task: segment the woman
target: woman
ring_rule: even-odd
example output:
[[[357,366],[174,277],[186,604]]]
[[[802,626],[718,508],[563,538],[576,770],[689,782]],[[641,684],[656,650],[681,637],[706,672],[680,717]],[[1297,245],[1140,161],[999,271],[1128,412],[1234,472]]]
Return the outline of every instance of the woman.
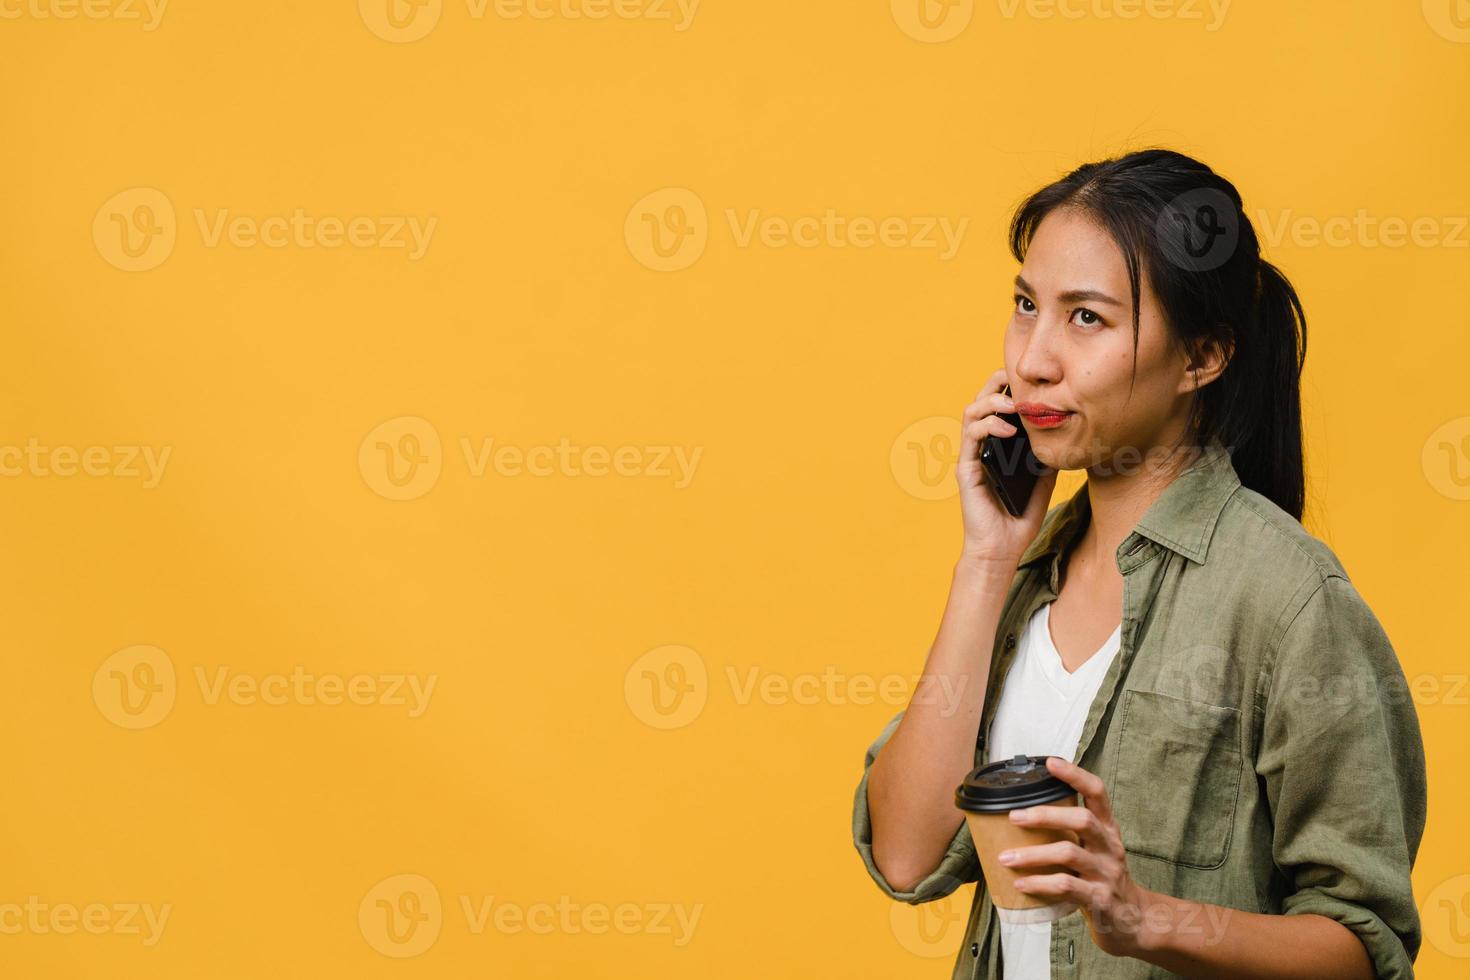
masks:
[[[965,412],[958,467],[965,540],[925,673],[961,692],[958,703],[915,696],[869,748],[854,807],[854,840],[870,874],[890,897],[917,905],[980,880],[954,977],[1035,977],[1410,978],[1421,934],[1409,877],[1426,818],[1423,742],[1403,674],[1389,641],[1330,549],[1303,529],[1303,458],[1299,385],[1306,325],[1295,290],[1265,259],[1233,185],[1196,160],[1156,148],[1080,168],[1024,201],[1011,223],[1011,250],[1021,265],[1003,361]],[[1001,858],[1017,869],[1060,864],[1067,872],[1022,876],[1018,888],[1079,907],[1054,922],[1028,926],[999,923],[953,791],[974,766],[1018,754],[1055,755],[1048,769],[1079,792],[1084,807],[1041,806],[1011,814],[1021,824],[1073,830],[1080,841],[1023,848]],[[1021,518],[999,506],[977,457],[980,439],[1016,432],[997,412],[1018,412],[1044,472]],[[1047,506],[1059,469],[1086,469],[1086,486],[1048,513]]]

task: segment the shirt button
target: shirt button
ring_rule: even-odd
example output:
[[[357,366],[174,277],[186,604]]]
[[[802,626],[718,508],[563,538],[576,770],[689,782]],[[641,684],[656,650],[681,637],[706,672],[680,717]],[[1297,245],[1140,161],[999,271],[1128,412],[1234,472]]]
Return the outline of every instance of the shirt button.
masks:
[[[973,957],[978,957],[979,949],[978,942],[973,942],[970,946],[970,952]]]
[[[1073,963],[1075,959],[1075,952],[1074,941],[1069,939],[1067,949],[1067,960],[1069,964]]]
[[[1004,647],[1006,649],[1010,649],[1015,646],[1015,635],[1012,633],[1008,633],[1005,638]]]

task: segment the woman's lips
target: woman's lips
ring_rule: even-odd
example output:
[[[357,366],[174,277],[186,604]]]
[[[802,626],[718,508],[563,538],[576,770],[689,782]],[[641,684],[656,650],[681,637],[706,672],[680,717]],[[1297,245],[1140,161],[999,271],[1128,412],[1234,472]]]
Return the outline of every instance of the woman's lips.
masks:
[[[1051,413],[1047,412],[1039,413],[1028,413],[1021,413],[1027,421],[1040,428],[1052,428],[1062,424],[1074,413]]]

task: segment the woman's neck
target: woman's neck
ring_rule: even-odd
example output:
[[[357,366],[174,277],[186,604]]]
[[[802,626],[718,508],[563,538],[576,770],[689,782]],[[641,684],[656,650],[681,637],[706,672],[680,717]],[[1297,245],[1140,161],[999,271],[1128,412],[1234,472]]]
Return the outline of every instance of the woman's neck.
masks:
[[[1137,466],[1120,468],[1115,464],[1108,464],[1106,473],[1098,473],[1099,467],[1088,470],[1087,483],[1090,517],[1075,550],[1078,557],[1090,568],[1116,571],[1116,550],[1134,529],[1141,518],[1175,478],[1198,456],[1199,449],[1185,449],[1160,462],[1159,453],[1145,454],[1145,460]]]

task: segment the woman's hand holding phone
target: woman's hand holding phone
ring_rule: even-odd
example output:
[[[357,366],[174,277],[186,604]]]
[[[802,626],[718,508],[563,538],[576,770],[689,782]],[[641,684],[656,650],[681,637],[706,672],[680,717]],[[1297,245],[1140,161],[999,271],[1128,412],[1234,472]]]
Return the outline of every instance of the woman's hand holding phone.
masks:
[[[961,449],[956,471],[960,492],[964,530],[963,559],[999,566],[1009,572],[1035,537],[1045,516],[1057,475],[1056,470],[1049,468],[1039,477],[1024,512],[1018,517],[1011,516],[996,495],[989,476],[980,460],[981,441],[988,435],[1004,438],[1015,435],[1017,429],[996,413],[1014,411],[1014,406],[1003,390],[1008,385],[1005,370],[995,372],[963,413]]]

